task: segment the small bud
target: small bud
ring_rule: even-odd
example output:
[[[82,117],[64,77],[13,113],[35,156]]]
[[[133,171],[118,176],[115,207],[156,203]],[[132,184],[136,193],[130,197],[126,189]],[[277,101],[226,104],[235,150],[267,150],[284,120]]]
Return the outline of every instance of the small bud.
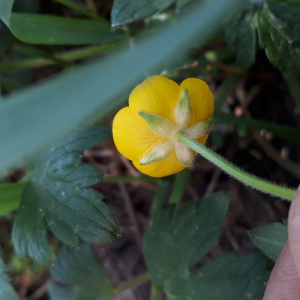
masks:
[[[178,142],[176,142],[175,145],[176,159],[177,157],[178,162],[184,165],[189,168],[191,168],[192,167],[195,155],[193,150],[186,145],[182,143]]]
[[[186,128],[188,125],[192,116],[192,107],[190,102],[188,90],[184,88],[178,99],[174,109],[174,115],[175,123],[181,128]]]
[[[198,139],[204,136],[208,133],[212,126],[214,121],[214,118],[211,118],[199,123],[198,123],[191,127],[183,131],[183,133],[191,138],[196,139]]]
[[[171,136],[177,131],[177,127],[164,117],[159,115],[147,113],[142,111],[141,110],[138,114],[146,121],[153,132],[157,135],[161,137],[165,137],[166,138]]]
[[[143,154],[139,161],[140,165],[145,165],[159,161],[167,157],[173,151],[174,147],[173,141],[169,140],[161,139],[151,147],[144,153]]]

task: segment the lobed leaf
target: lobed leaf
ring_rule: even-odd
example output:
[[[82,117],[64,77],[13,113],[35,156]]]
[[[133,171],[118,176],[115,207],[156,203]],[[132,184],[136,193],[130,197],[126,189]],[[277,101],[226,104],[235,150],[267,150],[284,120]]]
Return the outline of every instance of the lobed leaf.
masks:
[[[196,275],[186,273],[178,274],[174,274],[167,282],[165,290],[169,300],[196,300],[200,299],[211,300],[215,299],[224,300],[262,300],[269,275],[267,269],[271,262],[261,253],[257,252],[242,256],[236,253],[228,254],[203,267]]]
[[[248,68],[255,62],[256,46],[256,34],[254,20],[256,13],[260,6],[255,3],[251,3],[247,5],[246,4],[245,8],[238,13],[233,18],[226,28],[225,33],[226,40],[228,44],[236,54],[237,58],[237,63],[242,67]]]
[[[176,272],[188,271],[188,268],[195,264],[198,260],[208,252],[220,235],[220,226],[224,219],[230,202],[230,197],[228,193],[223,192],[219,192],[203,200],[199,205],[194,201],[190,201],[186,204],[175,214],[175,206],[170,205],[155,216],[147,228],[144,238],[144,249],[145,259],[152,282],[158,289],[163,289],[168,279]]]
[[[253,229],[249,232],[249,236],[254,244],[267,256],[274,261],[277,260],[288,238],[288,231],[287,224],[277,223],[269,223],[269,224],[259,227]]]
[[[257,25],[259,36],[259,42],[261,47],[265,48],[266,54],[271,62],[273,64],[279,67],[280,71],[292,70],[296,73],[299,73],[300,61],[300,5],[294,0],[265,0],[263,10],[258,14]]]
[[[53,145],[36,161],[33,175],[26,185],[22,198],[21,203],[14,222],[12,239],[16,252],[22,257],[28,255],[43,264],[48,264],[52,257],[47,238],[47,224],[50,230],[63,242],[74,247],[78,247],[80,239],[88,242],[99,243],[109,242],[119,236],[118,226],[108,207],[102,202],[103,196],[98,192],[88,187],[103,179],[103,175],[98,169],[91,165],[81,164],[81,159],[84,149],[88,149],[111,134],[110,129],[102,126],[88,126],[71,133]]]
[[[76,249],[64,246],[58,256],[56,266],[51,271],[52,276],[54,277],[57,283],[50,282],[48,288],[52,300],[83,300],[87,299],[92,300],[108,300],[111,296],[114,289],[106,273],[104,268],[90,245],[86,244],[82,244],[79,248]]]
[[[12,286],[9,282],[10,280],[6,273],[5,274],[6,269],[5,265],[0,256],[0,299],[3,300],[20,300],[19,296],[17,294]]]

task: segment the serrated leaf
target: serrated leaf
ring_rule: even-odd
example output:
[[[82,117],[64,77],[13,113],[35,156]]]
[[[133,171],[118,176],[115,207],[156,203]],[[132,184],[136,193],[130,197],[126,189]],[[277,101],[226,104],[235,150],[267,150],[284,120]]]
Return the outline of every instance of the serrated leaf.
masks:
[[[118,226],[108,207],[102,202],[103,196],[98,192],[88,187],[103,179],[103,174],[93,166],[81,163],[81,156],[84,150],[90,148],[111,134],[111,130],[102,126],[86,126],[68,135],[53,145],[36,161],[33,175],[26,185],[18,212],[14,223],[12,240],[16,251],[21,257],[28,255],[43,264],[48,264],[51,260],[51,254],[48,243],[46,223],[53,233],[63,242],[71,246],[77,247],[80,239],[88,242],[101,243],[109,242],[119,236]]]
[[[265,48],[266,54],[273,65],[278,66],[281,71],[292,70],[296,73],[299,73],[300,63],[300,6],[296,1],[290,0],[268,0],[264,2],[263,11],[258,14],[257,23],[257,27],[259,35],[259,42],[261,47]]]
[[[270,264],[270,260],[261,253],[254,253],[240,256],[238,253],[230,253],[205,266],[195,275],[186,273],[176,274],[170,278],[166,286],[165,291],[168,296],[168,300],[200,300],[198,299],[212,300],[216,299],[223,300],[262,300],[269,275],[267,269]]]
[[[253,229],[249,232],[249,236],[254,244],[267,256],[274,261],[277,260],[288,238],[288,229],[286,224],[278,223],[269,223],[269,224],[259,227]]]
[[[10,280],[6,273],[5,274],[6,269],[5,265],[0,256],[0,299],[3,300],[20,300],[19,296],[17,294],[12,286],[9,282]]]
[[[112,10],[111,17],[112,26],[119,26],[139,20],[144,18],[157,12],[161,12],[170,6],[176,0],[115,0]]]
[[[58,257],[56,266],[51,271],[52,276],[60,283],[58,284],[51,282],[49,285],[49,291],[52,300],[58,300],[62,299],[67,300],[105,300],[110,298],[114,289],[104,269],[95,252],[88,243],[83,245],[76,249],[64,246]]]
[[[154,217],[153,221],[149,224],[144,237],[144,247],[145,259],[152,282],[157,288],[162,289],[167,281],[174,272],[188,271],[188,268],[193,265],[203,256],[209,251],[220,235],[220,226],[224,219],[230,202],[230,197],[228,193],[223,192],[219,192],[205,199],[198,205],[196,201],[190,201],[186,204],[174,215],[176,206],[170,205]]]
[[[226,28],[225,33],[226,40],[228,44],[236,54],[237,60],[237,64],[243,67],[247,68],[251,66],[255,62],[256,46],[256,34],[254,22],[254,18],[256,13],[260,6],[255,4],[250,4],[252,5],[248,5],[235,16],[231,21]]]

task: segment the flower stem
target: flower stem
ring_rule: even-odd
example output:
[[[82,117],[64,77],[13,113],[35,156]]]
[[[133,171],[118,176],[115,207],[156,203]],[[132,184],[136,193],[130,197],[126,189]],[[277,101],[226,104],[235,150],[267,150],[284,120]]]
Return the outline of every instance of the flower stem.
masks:
[[[273,183],[268,182],[257,177],[251,174],[247,173],[226,160],[222,157],[217,154],[203,145],[194,140],[179,132],[176,137],[177,137],[177,141],[185,144],[207,159],[228,174],[247,185],[252,187],[262,192],[285,199],[292,200],[295,193],[295,190],[280,186]]]
[[[150,278],[149,274],[147,272],[146,274],[139,276],[139,277],[125,283],[116,288],[113,292],[112,297],[117,295],[126,290],[130,288],[132,288],[145,282],[146,280],[147,282]]]

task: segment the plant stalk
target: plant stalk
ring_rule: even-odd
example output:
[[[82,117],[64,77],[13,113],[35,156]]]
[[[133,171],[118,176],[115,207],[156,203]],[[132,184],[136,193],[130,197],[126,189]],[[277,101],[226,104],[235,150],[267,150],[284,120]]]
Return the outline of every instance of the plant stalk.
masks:
[[[128,43],[127,39],[122,41],[105,45],[95,46],[74,50],[58,53],[53,55],[55,59],[47,58],[33,58],[9,62],[0,63],[0,72],[5,72],[17,70],[21,70],[31,68],[39,67],[61,63],[73,61],[93,56],[119,48],[124,45]]]
[[[228,174],[246,185],[265,193],[282,198],[283,199],[292,200],[296,190],[291,189],[268,182],[257,177],[251,174],[245,172],[214,152],[203,145],[199,143],[195,140],[180,132],[176,134],[177,141],[185,144],[204,157]]]

